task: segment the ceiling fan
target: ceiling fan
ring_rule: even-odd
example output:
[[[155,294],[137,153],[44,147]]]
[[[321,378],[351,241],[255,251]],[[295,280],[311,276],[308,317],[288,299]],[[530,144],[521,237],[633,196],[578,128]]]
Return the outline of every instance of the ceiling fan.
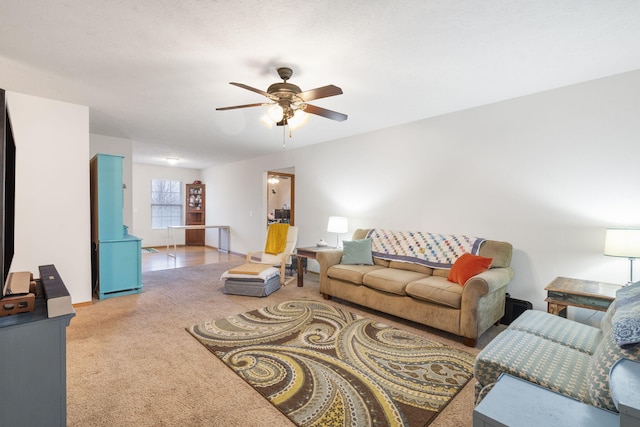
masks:
[[[215,109],[219,111],[260,106],[271,106],[268,113],[272,120],[274,120],[278,126],[284,126],[288,125],[288,120],[294,117],[298,111],[313,114],[337,121],[343,121],[347,119],[347,115],[309,104],[307,102],[312,100],[339,95],[343,93],[341,88],[333,85],[329,85],[306,91],[303,92],[298,86],[287,82],[291,77],[293,73],[293,69],[286,67],[281,67],[276,70],[284,82],[271,84],[266,92],[241,83],[230,82],[231,85],[237,86],[255,92],[268,98],[273,102],[258,103],[217,108]]]

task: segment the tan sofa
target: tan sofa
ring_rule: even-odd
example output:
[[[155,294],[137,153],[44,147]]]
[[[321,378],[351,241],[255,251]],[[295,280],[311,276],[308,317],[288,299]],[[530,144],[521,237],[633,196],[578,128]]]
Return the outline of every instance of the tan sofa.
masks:
[[[490,269],[470,278],[463,286],[446,280],[450,269],[435,269],[414,263],[384,260],[373,256],[374,265],[341,265],[342,249],[319,251],[316,258],[320,266],[320,292],[326,300],[335,297],[461,336],[465,345],[473,347],[481,335],[504,316],[506,287],[515,274],[510,266],[512,251],[512,244],[485,239],[477,255],[493,259]],[[364,239],[369,231],[358,228],[353,235],[352,240]]]

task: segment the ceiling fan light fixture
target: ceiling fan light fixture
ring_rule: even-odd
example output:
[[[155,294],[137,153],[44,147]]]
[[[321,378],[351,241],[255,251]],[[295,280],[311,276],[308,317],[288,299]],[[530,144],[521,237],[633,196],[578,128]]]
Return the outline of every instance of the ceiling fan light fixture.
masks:
[[[305,124],[308,119],[309,115],[304,112],[305,111],[299,110],[295,110],[294,115],[288,120],[288,124],[291,129],[295,129]]]
[[[272,129],[275,124],[271,118],[268,114],[269,113],[266,113],[260,117],[260,120],[267,128]]]
[[[302,126],[308,118],[308,113],[337,121],[343,121],[347,119],[347,115],[309,104],[308,101],[335,96],[343,93],[341,88],[333,85],[328,85],[305,91],[298,86],[288,82],[293,73],[292,69],[287,67],[281,67],[276,70],[283,81],[269,85],[267,92],[238,82],[230,82],[230,84],[259,94],[268,98],[272,103],[257,103],[215,108],[220,111],[261,106],[268,106],[267,111],[260,119],[265,125],[271,128],[274,124],[279,127],[289,127],[291,138],[291,129]]]
[[[275,104],[268,108],[267,114],[273,122],[278,122],[282,121],[284,114],[284,109],[279,104]]]

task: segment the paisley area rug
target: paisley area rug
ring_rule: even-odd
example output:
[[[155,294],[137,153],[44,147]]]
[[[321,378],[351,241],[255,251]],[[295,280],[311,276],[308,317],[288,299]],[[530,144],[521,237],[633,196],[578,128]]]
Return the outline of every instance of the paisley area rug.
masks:
[[[464,352],[321,302],[306,300],[293,300],[227,318],[204,323],[187,328],[192,335],[295,423],[299,426],[424,426],[429,424],[435,417],[472,377],[474,356]]]

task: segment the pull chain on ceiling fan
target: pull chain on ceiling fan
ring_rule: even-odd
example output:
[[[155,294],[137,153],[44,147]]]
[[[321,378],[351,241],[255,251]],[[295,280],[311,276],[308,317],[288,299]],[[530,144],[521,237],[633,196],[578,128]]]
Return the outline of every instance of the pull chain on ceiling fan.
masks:
[[[313,100],[339,95],[343,93],[341,88],[334,85],[329,85],[303,92],[298,86],[288,82],[293,73],[292,69],[287,67],[281,67],[276,70],[283,81],[270,85],[266,92],[241,83],[230,82],[231,85],[243,88],[262,95],[273,101],[269,103],[258,103],[216,108],[216,110],[221,111],[260,106],[271,106],[269,113],[271,119],[275,121],[277,126],[288,126],[290,121],[299,111],[316,115],[337,121],[343,121],[347,119],[347,115],[309,104],[307,102]]]

